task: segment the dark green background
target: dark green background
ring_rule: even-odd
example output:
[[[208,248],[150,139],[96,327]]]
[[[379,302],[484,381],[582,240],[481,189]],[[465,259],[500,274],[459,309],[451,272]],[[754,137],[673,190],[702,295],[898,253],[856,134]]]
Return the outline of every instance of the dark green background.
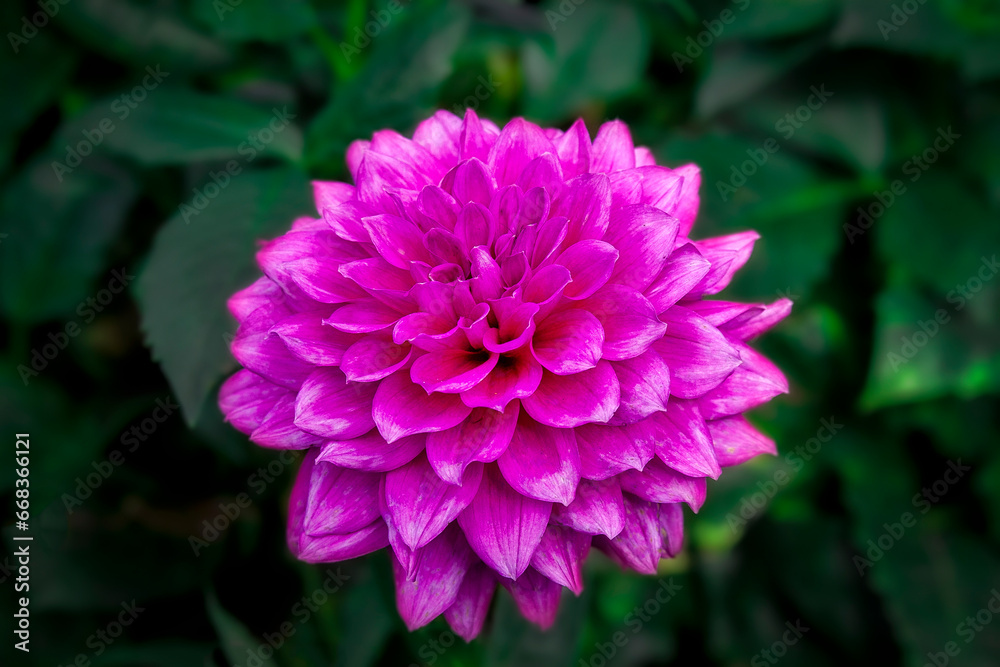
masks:
[[[387,3],[243,0],[220,15],[221,2],[71,0],[35,35],[21,20],[41,11],[35,2],[3,2],[0,72],[0,405],[4,550],[12,550],[14,433],[31,433],[32,553],[30,657],[12,652],[13,577],[1,575],[2,664],[64,666],[81,654],[98,666],[246,665],[247,652],[289,620],[296,631],[267,665],[383,665],[602,665],[600,646],[625,633],[609,665],[770,665],[762,655],[797,620],[810,629],[781,659],[781,665],[920,665],[953,640],[960,652],[949,664],[972,667],[1000,664],[1000,618],[971,634],[958,625],[985,607],[1000,582],[1000,317],[1000,279],[984,263],[1000,251],[1000,6],[991,0],[914,0],[896,5],[862,0],[659,1],[520,4],[512,2],[411,2],[350,59],[342,50]],[[782,452],[725,472],[698,516],[687,512],[687,549],[661,568],[682,590],[637,632],[631,611],[658,591],[659,580],[622,572],[597,553],[588,561],[586,593],[565,598],[555,629],[543,635],[521,620],[501,591],[482,637],[439,653],[430,640],[449,642],[443,621],[407,634],[394,608],[390,569],[384,552],[340,566],[349,580],[303,624],[293,606],[322,583],[325,569],[296,563],[284,547],[283,511],[294,464],[266,484],[254,471],[278,459],[223,423],[214,402],[218,384],[235,367],[225,345],[235,326],[222,306],[228,294],[252,280],[255,241],[281,233],[296,215],[310,213],[309,178],[347,179],[342,153],[349,142],[386,126],[406,133],[435,109],[468,105],[500,123],[516,115],[563,128],[582,115],[593,133],[604,119],[621,118],[664,165],[696,160],[704,172],[697,237],[753,227],[763,235],[754,256],[725,296],[767,301],[790,295],[794,313],[759,344],[788,374],[793,390],[752,415]],[[187,539],[243,492],[253,501],[197,558]],[[114,620],[119,604],[135,599],[146,610],[100,658],[88,637]],[[125,462],[69,515],[62,499],[118,449]],[[121,439],[167,398],[183,406],[131,452]],[[71,324],[76,336],[26,385],[17,369]],[[239,146],[286,106],[292,123],[252,157]],[[242,171],[196,215],[182,215],[231,158]],[[777,150],[724,200],[718,186],[765,144]],[[122,119],[120,99],[158,65],[168,76]],[[971,468],[932,505],[912,500],[958,461]],[[849,228],[898,178],[904,190],[867,231]],[[88,134],[101,143],[60,181],[51,167]],[[136,278],[98,314],[87,306],[122,268]],[[786,457],[821,432],[822,418],[843,426],[807,461]],[[910,162],[949,128],[959,137],[924,171]],[[854,559],[880,538],[891,547],[860,576]],[[777,493],[744,524],[732,521],[762,487]],[[815,85],[833,93],[817,110],[801,110]],[[908,511],[916,520],[898,539],[882,535]],[[931,337],[916,335],[939,311],[944,322]],[[782,118],[798,112],[810,118],[790,133]],[[968,300],[951,290],[976,286],[977,272],[988,278]],[[106,117],[115,130],[94,135]]]

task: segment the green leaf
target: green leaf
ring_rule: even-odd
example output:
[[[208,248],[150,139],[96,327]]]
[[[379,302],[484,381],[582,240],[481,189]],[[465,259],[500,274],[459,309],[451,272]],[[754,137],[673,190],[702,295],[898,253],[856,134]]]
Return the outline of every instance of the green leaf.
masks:
[[[216,68],[231,62],[231,54],[225,47],[188,25],[183,18],[169,9],[169,5],[145,6],[123,0],[75,0],[60,6],[55,18],[62,28],[94,50],[132,65],[138,63],[138,67],[162,65],[169,71],[172,67],[201,70]]]
[[[604,104],[633,90],[638,86],[649,58],[650,36],[636,9],[627,5],[612,5],[591,0],[583,4],[553,2],[547,5],[546,14],[553,31],[552,36],[526,40],[523,49],[526,115],[541,121],[557,121],[576,115],[589,105]],[[542,40],[554,39],[554,53],[547,51]],[[574,8],[568,13],[566,7]]]
[[[297,115],[286,106],[267,109],[235,98],[203,94],[188,90],[153,85],[142,99],[129,92],[97,102],[86,112],[65,126],[60,133],[58,144],[73,147],[89,136],[102,136],[101,143],[114,152],[130,157],[147,166],[236,159],[243,167],[264,154],[295,162],[300,159],[302,150],[301,130],[293,123]]]
[[[840,0],[734,0],[725,7],[732,12],[735,18],[728,23],[721,21],[721,28],[716,27],[720,40],[757,39],[773,39],[786,37],[821,27],[835,18],[839,10]],[[710,21],[722,19],[721,13],[704,18]]]
[[[291,0],[278,4],[264,0],[242,0],[238,3],[222,2],[203,2],[195,3],[193,10],[197,18],[205,25],[212,29],[219,38],[241,41],[259,40],[269,42],[279,42],[292,39],[316,25],[316,16],[308,2],[304,0]]]
[[[0,309],[8,318],[25,323],[34,323],[50,319],[72,317],[82,302],[95,288],[94,282],[105,265],[108,248],[120,232],[127,212],[137,194],[134,178],[116,164],[98,156],[90,156],[69,173],[54,171],[55,155],[43,154],[24,167],[4,189],[0,203],[0,270]]]
[[[440,87],[453,70],[453,57],[468,28],[469,16],[465,6],[452,3],[420,5],[413,3],[371,42],[369,58],[359,73],[347,83],[334,89],[331,101],[314,120],[307,132],[307,161],[329,172],[340,173],[348,144],[355,139],[369,138],[373,131],[389,127],[405,132],[417,121],[433,112]]]
[[[245,664],[250,653],[257,657],[255,663],[263,667],[277,667],[277,662],[271,653],[265,658],[258,652],[261,642],[250,633],[242,623],[222,606],[213,591],[207,591],[206,596],[206,608],[210,619],[215,629],[228,663],[235,665]]]
[[[223,375],[235,368],[225,337],[235,326],[224,305],[228,297],[254,280],[259,275],[254,260],[256,241],[278,235],[289,227],[295,217],[309,212],[312,207],[307,180],[301,172],[289,167],[239,173],[202,211],[193,216],[186,209],[175,214],[157,234],[148,263],[139,278],[138,291],[143,328],[155,359],[159,361],[189,424],[195,423],[210,391]]]
[[[521,615],[511,597],[503,589],[498,589],[492,628],[488,641],[486,666],[499,667],[503,665],[545,665],[549,667],[569,667],[576,663],[575,657],[581,628],[586,618],[588,600],[586,594],[578,599],[563,589],[558,616],[553,626],[545,632],[530,623]]]

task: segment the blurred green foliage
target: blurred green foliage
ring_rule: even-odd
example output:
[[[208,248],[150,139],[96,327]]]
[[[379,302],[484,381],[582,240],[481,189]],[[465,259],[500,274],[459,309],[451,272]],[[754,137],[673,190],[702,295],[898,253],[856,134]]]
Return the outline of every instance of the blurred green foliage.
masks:
[[[99,666],[324,665],[758,665],[922,664],[997,665],[1000,625],[987,605],[1000,586],[1000,266],[1000,6],[994,0],[726,0],[385,2],[54,0],[3,3],[0,72],[0,421],[9,456],[15,432],[32,434],[31,655],[13,652],[8,629],[15,598],[10,520],[6,521],[0,604],[3,665],[67,665],[80,658]],[[233,328],[223,300],[254,277],[253,248],[310,210],[308,179],[347,179],[342,153],[349,142],[386,126],[406,132],[435,109],[468,107],[501,122],[517,114],[562,128],[581,115],[593,132],[604,119],[621,117],[665,165],[696,161],[703,171],[700,237],[753,227],[763,234],[754,256],[725,296],[752,300],[795,299],[794,314],[759,344],[789,375],[793,391],[752,416],[777,442],[781,453],[724,473],[698,516],[687,513],[687,549],[654,579],[623,572],[595,553],[588,564],[586,592],[566,600],[549,634],[528,626],[501,591],[483,637],[466,646],[440,622],[408,634],[395,612],[386,554],[328,567],[294,563],[283,543],[283,511],[293,469],[223,424],[213,400],[220,380],[235,368],[225,344]],[[109,645],[98,636],[132,600],[144,611]],[[0,484],[4,517],[13,505],[14,475],[5,463]],[[344,582],[321,605],[304,603],[334,577]],[[667,580],[681,588],[666,604],[649,604]],[[241,493],[250,499],[231,522],[220,508],[236,507]]]

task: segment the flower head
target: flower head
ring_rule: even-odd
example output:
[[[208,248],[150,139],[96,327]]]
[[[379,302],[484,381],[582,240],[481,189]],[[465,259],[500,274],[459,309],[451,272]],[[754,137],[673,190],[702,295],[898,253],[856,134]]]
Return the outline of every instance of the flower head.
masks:
[[[256,258],[265,276],[232,297],[228,307],[241,324],[231,350],[243,367],[221,388],[220,405],[228,420],[262,447],[307,450],[290,499],[288,545],[302,561],[325,562],[352,558],[389,546],[392,552],[399,610],[411,630],[441,615],[467,640],[479,633],[498,582],[509,590],[524,616],[544,627],[553,621],[562,587],[581,592],[581,564],[593,545],[622,565],[647,574],[682,548],[682,502],[697,511],[705,497],[707,478],[763,452],[774,452],[774,443],[753,429],[740,414],[788,389],[782,373],[745,342],[788,314],[787,298],[766,306],[704,299],[721,291],[751,254],[755,232],[696,241],[688,239],[698,208],[699,169],[691,164],[672,169],[656,165],[649,149],[634,147],[629,131],[619,120],[605,123],[592,141],[581,120],[562,133],[515,118],[502,129],[468,111],[464,120],[442,110],[418,126],[411,140],[387,129],[351,145],[346,158],[355,183],[315,182],[317,218],[299,218],[288,233],[263,245]]]

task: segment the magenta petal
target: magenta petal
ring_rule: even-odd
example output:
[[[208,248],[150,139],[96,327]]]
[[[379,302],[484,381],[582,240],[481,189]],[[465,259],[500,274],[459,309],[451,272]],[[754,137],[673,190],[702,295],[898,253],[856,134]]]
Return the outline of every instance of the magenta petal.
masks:
[[[323,303],[337,304],[368,296],[354,281],[343,276],[339,269],[340,264],[326,257],[312,256],[288,261],[282,264],[282,271],[310,298]]]
[[[390,443],[408,435],[446,430],[458,424],[468,416],[471,411],[456,395],[436,393],[428,395],[420,385],[413,383],[405,370],[401,370],[381,381],[375,394],[372,406],[372,418],[382,436]]]
[[[355,187],[346,183],[330,181],[312,181],[313,194],[317,212],[321,217],[327,208],[334,208],[347,201],[353,198],[355,194]]]
[[[250,434],[250,440],[261,446],[276,449],[303,449],[321,442],[322,438],[302,430],[295,426],[294,422],[295,406],[295,396],[290,392],[275,400],[271,409],[264,418]]]
[[[385,507],[403,542],[411,549],[417,549],[426,545],[446,528],[472,500],[478,490],[482,475],[483,464],[472,464],[466,470],[461,480],[461,485],[448,484],[441,480],[433,470],[426,455],[421,454],[410,462],[386,475],[384,489]]]
[[[479,634],[486,618],[497,584],[495,574],[478,559],[474,559],[463,580],[455,601],[445,612],[445,618],[453,630],[468,643]]]
[[[349,381],[372,382],[386,377],[407,364],[411,357],[411,347],[408,343],[396,344],[387,329],[369,334],[359,339],[355,336],[356,342],[345,351],[340,367]]]
[[[323,318],[329,315],[329,310],[301,312],[284,319],[272,327],[270,331],[278,335],[292,354],[310,364],[321,366],[331,366],[340,364],[347,349],[358,340],[358,336],[339,331],[328,325],[323,324]]]
[[[531,559],[531,567],[554,582],[571,590],[578,596],[583,590],[581,566],[591,546],[591,535],[575,531],[568,527],[550,524],[547,528]]]
[[[362,435],[370,430],[374,424],[372,417],[372,401],[376,389],[372,384],[348,382],[340,368],[322,367],[312,372],[305,381],[297,397],[295,412],[295,425],[302,429],[323,437],[333,439],[349,439]]]
[[[552,203],[551,215],[566,217],[570,223],[566,243],[571,244],[588,239],[601,239],[609,225],[611,205],[611,192],[608,178],[603,174],[583,174],[567,182],[562,191]]]
[[[571,283],[564,288],[563,293],[568,299],[579,300],[589,297],[606,284],[620,254],[610,243],[598,240],[584,240],[574,244],[561,253],[555,261],[569,270],[571,275]]]
[[[572,308],[553,313],[538,324],[531,342],[531,351],[542,366],[556,375],[565,375],[577,373],[595,367],[601,358],[601,353],[604,342],[604,332],[599,321],[588,311]]]
[[[363,218],[362,223],[371,236],[372,242],[379,253],[389,264],[401,269],[408,270],[410,263],[414,261],[429,261],[429,254],[422,242],[422,232],[413,222],[393,215],[383,214]]]
[[[619,120],[614,120],[603,124],[599,129],[593,144],[590,171],[610,173],[635,167],[635,150],[629,129],[626,124]]]
[[[607,285],[583,302],[581,306],[595,315],[601,323],[605,333],[605,340],[603,348],[603,358],[609,360],[621,360],[635,357],[644,352],[656,341],[662,337],[668,326],[658,319],[655,311],[649,301],[633,288],[619,285]]]
[[[414,166],[398,159],[369,150],[363,156],[356,178],[358,198],[365,203],[378,207],[382,210],[390,210],[389,199],[386,191],[402,188],[419,191],[423,187],[430,184],[429,178]]]
[[[752,338],[764,332],[786,317],[791,311],[792,303],[789,299],[784,298],[764,306],[759,310],[756,309],[742,317],[736,317],[719,327],[729,338],[742,341]]]
[[[534,159],[526,165],[515,183],[522,189],[526,191],[534,187],[543,187],[549,190],[559,189],[564,179],[561,166],[557,158],[551,153],[545,153]]]
[[[774,441],[759,432],[741,415],[708,421],[707,424],[713,440],[717,457],[720,465],[726,467],[740,464],[760,454],[777,454]]]
[[[512,400],[531,396],[538,387],[541,381],[543,370],[528,348],[524,348],[501,355],[497,364],[489,375],[477,385],[461,394],[462,402],[471,407],[485,407],[502,412]]]
[[[667,329],[663,338],[655,343],[653,347],[663,358],[671,371],[671,394],[683,398],[697,398],[722,383],[741,363],[738,351],[718,329],[689,309],[675,305],[660,315],[667,324]]]
[[[322,446],[319,460],[326,461],[344,467],[375,472],[386,472],[406,464],[425,448],[425,436],[421,434],[403,438],[388,444],[375,428],[364,435],[348,440],[332,440],[325,442]]]
[[[721,237],[714,238],[693,242],[697,249],[712,265],[711,269],[702,281],[690,292],[689,297],[696,297],[720,292],[728,285],[736,271],[742,267],[748,260],[752,252],[755,241],[760,238],[758,233],[753,231],[748,231]]]
[[[482,345],[490,352],[503,353],[508,353],[518,349],[530,340],[536,329],[534,317],[540,308],[536,303],[523,303],[502,316],[499,329],[490,329],[485,332]]]
[[[628,470],[621,474],[620,479],[623,490],[646,500],[657,503],[673,503],[686,502],[696,513],[704,502],[706,493],[706,479],[702,477],[690,477],[681,474],[668,467],[657,458],[653,458],[642,471]]]
[[[617,476],[598,481],[582,479],[578,485],[575,497],[568,506],[553,505],[552,521],[589,535],[601,534],[614,539],[624,527],[624,506],[621,488]]]
[[[585,425],[575,429],[581,465],[581,476],[587,479],[596,480],[608,479],[628,469],[641,470],[655,454],[655,429],[648,422],[650,418],[637,423],[624,426],[607,426],[592,424]]]
[[[660,273],[647,288],[644,294],[651,303],[657,313],[663,312],[678,302],[706,276],[711,267],[711,263],[699,253],[693,244],[687,243],[676,249],[665,262]]]
[[[656,435],[656,454],[666,465],[683,474],[694,477],[705,476],[716,478],[721,474],[710,432],[698,408],[696,401],[683,400],[674,398],[668,403],[666,413],[653,415],[648,419]]]
[[[401,313],[390,307],[373,299],[367,300],[342,306],[332,313],[324,322],[338,330],[348,333],[368,333],[390,327],[401,318]]]
[[[678,555],[683,547],[684,532],[683,527],[683,512],[682,505],[678,503],[659,505],[659,513],[658,522],[662,539],[660,555],[664,557],[672,558]]]
[[[450,484],[460,484],[466,467],[475,461],[488,462],[494,461],[501,456],[509,444],[518,420],[519,407],[516,402],[504,412],[483,408],[474,408],[468,418],[459,425],[443,431],[428,434],[426,446],[429,463],[440,478]]]
[[[371,291],[386,290],[405,291],[410,289],[414,283],[412,276],[409,272],[395,267],[380,257],[373,257],[340,264],[339,273],[364,289]]]
[[[556,303],[563,289],[571,280],[570,271],[564,267],[557,265],[549,265],[535,272],[528,281],[524,288],[522,299],[539,305]],[[552,308],[546,308],[545,315]],[[541,318],[542,313],[538,316],[536,320]]]
[[[669,505],[661,505],[643,500],[626,492],[624,496],[625,516],[625,524],[623,530],[612,540],[600,535],[594,538],[594,544],[622,566],[630,568],[644,574],[656,574],[666,536],[660,525],[660,515]]]
[[[313,367],[292,354],[278,335],[266,333],[257,333],[242,335],[238,333],[237,337],[231,342],[230,347],[232,353],[239,363],[249,370],[289,389],[297,389],[309,374]]]
[[[502,130],[490,152],[488,160],[489,170],[495,175],[498,187],[502,187],[516,183],[522,172],[531,161],[545,153],[555,153],[555,148],[539,127],[521,118],[514,118]]]
[[[249,435],[262,423],[276,402],[284,396],[294,396],[293,391],[277,385],[246,369],[242,369],[227,379],[220,388],[219,397],[219,407],[226,420],[241,432]]]
[[[471,504],[459,515],[458,522],[464,532],[473,551],[490,567],[503,577],[514,580],[527,570],[532,554],[543,536],[551,511],[551,504],[522,496],[511,488],[495,466],[487,465],[480,487]]]
[[[499,355],[490,353],[461,350],[443,350],[429,352],[416,360],[410,370],[411,378],[428,392],[458,393],[472,388],[485,378],[496,366]]]
[[[430,185],[422,189],[417,199],[416,210],[434,226],[438,226],[447,231],[454,230],[457,219],[461,206],[450,193],[437,186]]]
[[[370,242],[370,237],[360,220],[375,213],[374,208],[362,202],[351,200],[336,206],[325,209],[322,214],[325,222],[340,239],[361,243]]]
[[[509,445],[497,462],[504,477],[514,490],[531,498],[567,505],[572,501],[580,475],[580,464],[573,429],[553,428],[537,423],[522,412]]]
[[[635,358],[611,363],[621,386],[621,398],[619,408],[610,423],[629,424],[637,422],[656,412],[664,411],[670,398],[670,371],[663,359],[652,349]]]
[[[592,145],[587,127],[583,120],[578,118],[568,130],[559,137],[553,141],[566,178],[571,178],[589,171]]]
[[[473,557],[460,530],[453,525],[413,555],[415,573],[410,579],[406,569],[394,557],[393,568],[396,585],[396,595],[397,607],[408,629],[412,631],[429,623],[456,601],[462,581]]]
[[[540,423],[559,428],[570,428],[590,423],[606,423],[618,408],[620,400],[620,387],[618,379],[609,363],[602,360],[594,368],[570,375],[557,375],[545,371],[537,390],[530,396],[522,399],[522,405],[531,417]]]
[[[382,475],[343,468],[316,459],[311,476],[304,517],[303,530],[310,535],[343,534],[358,531],[380,518],[377,495]]]
[[[236,320],[240,323],[254,311],[263,305],[282,300],[284,295],[279,285],[266,276],[262,276],[249,286],[238,291],[227,300],[227,308]]]
[[[513,582],[505,581],[501,582],[510,592],[522,615],[528,620],[536,624],[544,630],[550,628],[556,619],[562,588],[561,586],[532,568],[529,568]]]
[[[764,403],[781,394],[788,392],[788,384],[784,375],[772,362],[755,350],[740,343],[737,347],[742,363],[723,382],[698,399],[699,408],[706,419],[710,419],[742,413]]]
[[[680,225],[680,233],[684,236],[689,235],[694,223],[699,207],[699,197],[698,193],[701,182],[700,168],[693,164],[686,164],[672,170],[674,174],[683,177],[683,183],[680,195],[672,209],[666,211],[679,219]]]
[[[631,287],[641,291],[646,289],[659,274],[673,249],[679,226],[677,219],[651,206],[640,204],[614,210],[610,218],[610,224],[603,240],[613,245],[620,253],[611,277],[612,282]]]

